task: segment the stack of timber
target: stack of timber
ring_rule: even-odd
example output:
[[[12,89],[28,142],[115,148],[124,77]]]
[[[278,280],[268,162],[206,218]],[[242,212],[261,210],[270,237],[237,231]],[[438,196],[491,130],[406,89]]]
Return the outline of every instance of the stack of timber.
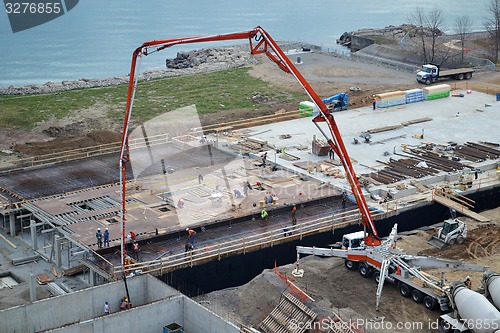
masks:
[[[405,92],[401,91],[393,91],[395,92],[390,92],[386,93],[378,94],[375,96],[376,100],[376,106],[381,108],[395,106],[395,105],[399,105],[406,104],[406,96]]]
[[[446,84],[442,84],[440,85],[430,86],[423,89],[425,98],[426,100],[430,100],[448,97],[450,96],[450,92],[451,88],[450,85]]]

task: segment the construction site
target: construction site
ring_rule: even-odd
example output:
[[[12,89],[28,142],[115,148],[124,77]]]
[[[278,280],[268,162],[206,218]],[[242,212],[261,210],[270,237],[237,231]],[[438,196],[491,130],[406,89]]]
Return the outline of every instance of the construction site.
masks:
[[[130,330],[149,332],[422,332],[451,331],[494,332],[500,329],[500,211],[500,138],[497,134],[500,105],[494,93],[482,93],[467,82],[444,81],[426,88],[410,81],[404,90],[378,92],[362,107],[338,107],[339,99],[320,98],[299,70],[325,56],[302,50],[285,54],[260,27],[246,33],[218,36],[219,40],[250,38],[251,54],[265,53],[276,65],[276,76],[287,74],[296,79],[312,100],[301,102],[296,109],[276,110],[275,114],[203,126],[195,104],[171,111],[133,128],[128,127],[136,82],[131,74],[122,141],[21,159],[0,168],[1,212],[0,330],[5,332],[119,332],[125,320]],[[146,43],[136,50],[135,57],[151,47],[169,47],[179,39]],[[210,36],[194,38],[196,42],[218,40]],[[111,305],[110,315],[102,311],[106,301]]]

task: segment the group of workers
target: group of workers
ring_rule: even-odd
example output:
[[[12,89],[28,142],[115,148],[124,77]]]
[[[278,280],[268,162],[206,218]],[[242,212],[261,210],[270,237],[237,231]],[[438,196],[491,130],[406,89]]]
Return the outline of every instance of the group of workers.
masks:
[[[99,248],[103,248],[103,240],[104,242],[104,247],[109,247],[110,240],[109,235],[109,231],[106,227],[104,233],[101,233],[101,229],[99,227],[96,232],[96,239],[98,247]]]
[[[121,310],[123,310],[132,308],[132,304],[129,301],[127,295],[125,295],[120,299],[119,304],[120,311]],[[110,314],[111,312],[111,308],[108,301],[106,301],[104,305],[104,315],[106,316]]]

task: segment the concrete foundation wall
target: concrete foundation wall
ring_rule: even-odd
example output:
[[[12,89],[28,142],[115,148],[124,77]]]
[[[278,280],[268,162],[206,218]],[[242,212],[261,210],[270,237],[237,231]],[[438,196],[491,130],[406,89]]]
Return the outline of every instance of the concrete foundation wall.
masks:
[[[34,332],[52,329],[80,322],[84,322],[103,315],[104,303],[108,301],[113,312],[118,310],[120,298],[126,294],[124,283],[120,281],[79,291],[66,295],[59,296],[25,305],[0,311],[0,332]],[[155,278],[147,275],[127,279],[127,283],[131,301],[134,307],[149,303],[171,296],[180,294],[175,290]]]
[[[200,305],[189,298],[185,298],[184,303],[184,325],[185,332],[191,332],[210,333],[214,332],[223,333],[237,333],[241,331],[233,324],[224,320],[219,316]]]
[[[180,294],[169,299],[119,312],[112,313],[108,316],[102,316],[98,318],[77,324],[49,331],[60,333],[111,333],[134,332],[163,333],[163,327],[168,325],[174,322],[182,326],[184,321],[183,316],[185,297]],[[208,330],[199,332],[210,332]]]
[[[183,327],[186,332],[211,333],[215,332],[222,333],[238,333],[239,329],[234,325],[225,321],[219,316],[215,314],[188,298],[182,295],[178,295],[165,300],[161,300],[153,303],[123,311],[112,313],[108,316],[102,316],[98,318],[77,324],[49,331],[55,333],[112,333],[133,332],[163,333],[163,328],[168,325],[175,323]]]

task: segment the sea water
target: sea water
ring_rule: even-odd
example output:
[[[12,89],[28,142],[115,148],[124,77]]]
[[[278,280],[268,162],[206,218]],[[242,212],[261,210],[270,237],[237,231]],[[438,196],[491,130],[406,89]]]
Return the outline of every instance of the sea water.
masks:
[[[311,0],[307,1],[261,0],[246,1],[236,0],[199,0],[183,1],[161,0],[81,0],[73,9],[62,16],[39,26],[16,33],[12,33],[4,6],[0,9],[0,86],[38,84],[85,78],[92,79],[127,75],[130,70],[130,62],[133,50],[147,40],[246,31],[260,25],[277,41],[296,41],[318,45],[326,49],[340,48],[336,41],[342,33],[364,28],[382,28],[386,26],[407,23],[409,15],[419,6],[428,11],[435,7],[443,10],[446,30],[452,32],[455,19],[461,15],[468,15],[473,21],[473,30],[482,30],[487,12],[487,1],[476,3],[466,0],[421,0],[417,2],[409,0],[389,1],[347,0]],[[175,57],[177,52],[246,42],[242,41],[232,42],[220,42],[177,46],[147,57],[142,62],[141,71],[165,68],[165,58]]]

